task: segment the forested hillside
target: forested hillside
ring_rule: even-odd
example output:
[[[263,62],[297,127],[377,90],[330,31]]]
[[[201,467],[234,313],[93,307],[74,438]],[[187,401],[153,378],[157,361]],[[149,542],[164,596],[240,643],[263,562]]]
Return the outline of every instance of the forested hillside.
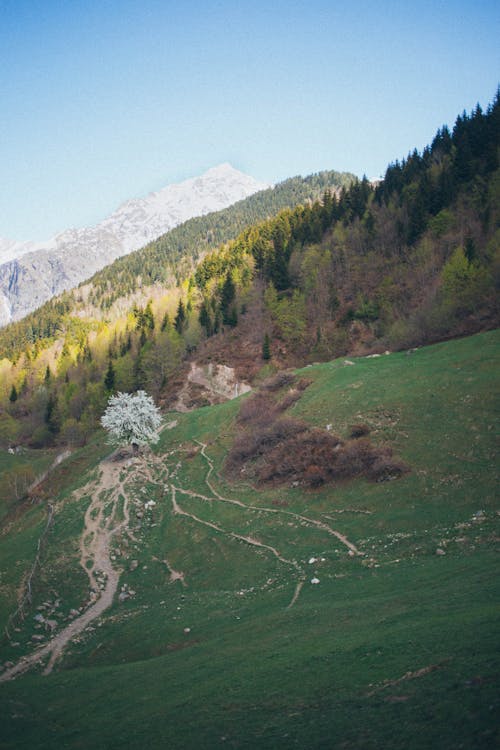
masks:
[[[268,361],[277,365],[307,363],[348,353],[359,354],[409,347],[498,326],[499,312],[497,299],[500,235],[500,96],[484,112],[479,107],[458,117],[453,129],[441,128],[430,145],[389,166],[383,180],[375,186],[364,179],[335,191],[331,172],[301,181],[296,178],[270,192],[265,191],[224,212],[188,222],[140,252],[124,258],[94,277],[90,283],[46,305],[36,314],[0,333],[1,352],[8,357],[0,363],[3,407],[0,417],[0,440],[4,446],[19,442],[36,446],[83,443],[94,430],[110,393],[144,388],[156,398],[166,395],[184,358],[193,355],[227,363],[246,349],[255,373]],[[310,201],[316,190],[322,197]]]
[[[244,228],[268,217],[276,215],[281,209],[317,200],[328,187],[336,191],[353,183],[355,176],[348,173],[341,173],[331,170],[304,177],[294,177],[240,201],[226,209],[191,219],[139,250],[122,257],[94,275],[77,289],[58,296],[21,320],[0,330],[0,356],[17,356],[31,345],[82,327],[82,319],[103,320],[115,319],[132,308],[134,294],[147,303],[148,297],[164,294],[166,289],[177,286],[190,275],[198,261],[208,251],[238,236]]]

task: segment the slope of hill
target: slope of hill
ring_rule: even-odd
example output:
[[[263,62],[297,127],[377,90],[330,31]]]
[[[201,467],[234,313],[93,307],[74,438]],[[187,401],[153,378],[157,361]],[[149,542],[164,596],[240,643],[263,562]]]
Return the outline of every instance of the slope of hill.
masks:
[[[4,261],[0,266],[0,325],[19,319],[38,307],[46,300],[76,285],[117,258],[141,247],[178,225],[193,217],[222,209],[268,187],[253,178],[238,171],[228,164],[222,164],[209,170],[201,176],[168,186],[143,198],[126,201],[111,215],[93,227],[67,230],[45,243],[11,243],[0,239],[0,252],[4,251]]]
[[[312,490],[301,484],[253,487],[244,475],[224,479],[223,464],[236,434],[238,412],[248,398],[169,417],[155,452],[111,461],[102,442],[92,443],[62,463],[39,490],[55,510],[46,530],[46,501],[9,514],[3,528],[0,555],[2,625],[8,624],[10,639],[3,639],[0,713],[4,748],[34,747],[189,748],[230,746],[245,748],[334,747],[371,748],[488,748],[498,739],[498,678],[497,577],[492,575],[499,537],[493,438],[499,333],[491,333],[376,358],[341,359],[306,368],[295,375],[310,382],[298,399],[289,399],[289,416],[347,439],[354,424],[365,423],[374,445],[390,444],[411,470],[396,481],[344,480]],[[23,619],[7,620],[25,588],[40,536],[44,539],[40,564],[31,579],[32,601],[26,603]],[[273,384],[272,396],[283,402],[293,384],[288,377]]]
[[[321,198],[266,216],[269,207],[296,194],[297,181],[256,195],[225,213],[186,223],[159,241],[103,270],[91,281],[0,332],[0,375],[0,398],[5,409],[0,414],[0,444],[45,447],[60,444],[82,445],[93,434],[110,392],[144,389],[163,404],[174,402],[183,379],[187,359],[240,367],[245,379],[256,377],[266,362],[277,368],[330,359],[343,354],[365,354],[410,347],[494,328],[500,323],[499,284],[500,169],[499,164],[500,96],[484,112],[479,108],[458,118],[452,131],[440,128],[431,145],[388,167],[384,180],[374,187],[364,178],[337,192],[327,187]],[[210,251],[221,231],[227,242]],[[306,192],[315,186],[307,179],[297,186]],[[227,240],[242,224],[246,227],[232,240]],[[254,209],[262,219],[251,223]],[[315,177],[316,189],[325,175]]]
[[[91,271],[85,272],[89,281],[73,292],[56,297],[18,322],[0,329],[0,356],[16,356],[28,346],[64,333],[67,327],[66,316],[73,315],[80,319],[117,317],[130,309],[134,297],[145,303],[150,295],[164,294],[171,285],[176,286],[192,272],[198,260],[208,251],[234,238],[249,225],[274,215],[284,208],[318,200],[326,189],[337,191],[350,185],[355,179],[354,175],[329,170],[308,176],[291,178],[273,187],[258,192],[222,210],[188,220],[140,250],[131,252],[90,277]]]

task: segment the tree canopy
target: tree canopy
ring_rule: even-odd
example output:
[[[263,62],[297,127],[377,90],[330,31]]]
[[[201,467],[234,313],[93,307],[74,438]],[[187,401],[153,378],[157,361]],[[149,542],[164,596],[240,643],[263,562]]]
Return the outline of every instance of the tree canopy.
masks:
[[[132,445],[136,450],[141,445],[158,442],[159,436],[158,430],[161,424],[160,412],[153,400],[145,391],[141,390],[134,394],[120,392],[109,399],[107,407],[101,419],[101,425],[109,432],[109,441],[120,445],[127,444]]]

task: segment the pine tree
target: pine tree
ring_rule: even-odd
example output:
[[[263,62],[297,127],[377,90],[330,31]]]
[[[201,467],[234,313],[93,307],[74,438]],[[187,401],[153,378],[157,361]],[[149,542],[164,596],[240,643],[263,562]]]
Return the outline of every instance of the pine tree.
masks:
[[[264,337],[262,348],[262,358],[264,361],[268,361],[271,359],[270,342],[270,338],[267,332]]]
[[[16,388],[14,384],[13,383],[9,398],[10,402],[13,403],[17,401],[18,397],[17,389]]]
[[[115,372],[111,358],[108,364],[108,368],[104,380],[104,385],[107,391],[113,391],[115,384]]]
[[[153,330],[155,326],[154,315],[152,309],[152,304],[151,299],[147,304],[142,316],[142,323],[143,327],[147,327],[151,330]]]
[[[230,271],[228,271],[225,277],[221,292],[220,309],[222,317],[223,323],[233,325],[232,321],[234,317],[231,312],[231,308],[235,297],[236,288]]]
[[[182,333],[185,323],[186,317],[186,313],[184,304],[181,298],[178,305],[177,312],[174,323],[174,327],[179,334]]]

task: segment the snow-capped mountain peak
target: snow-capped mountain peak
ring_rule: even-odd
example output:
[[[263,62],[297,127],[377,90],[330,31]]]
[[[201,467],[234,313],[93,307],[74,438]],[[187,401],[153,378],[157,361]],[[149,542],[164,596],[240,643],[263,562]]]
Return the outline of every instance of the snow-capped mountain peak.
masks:
[[[237,170],[230,163],[223,163],[208,170],[200,176],[167,186],[142,198],[135,198],[125,201],[108,217],[93,227],[65,230],[46,242],[17,242],[0,238],[0,326],[22,317],[51,297],[76,285],[116,259],[137,249],[191,218],[220,210],[269,186]]]

